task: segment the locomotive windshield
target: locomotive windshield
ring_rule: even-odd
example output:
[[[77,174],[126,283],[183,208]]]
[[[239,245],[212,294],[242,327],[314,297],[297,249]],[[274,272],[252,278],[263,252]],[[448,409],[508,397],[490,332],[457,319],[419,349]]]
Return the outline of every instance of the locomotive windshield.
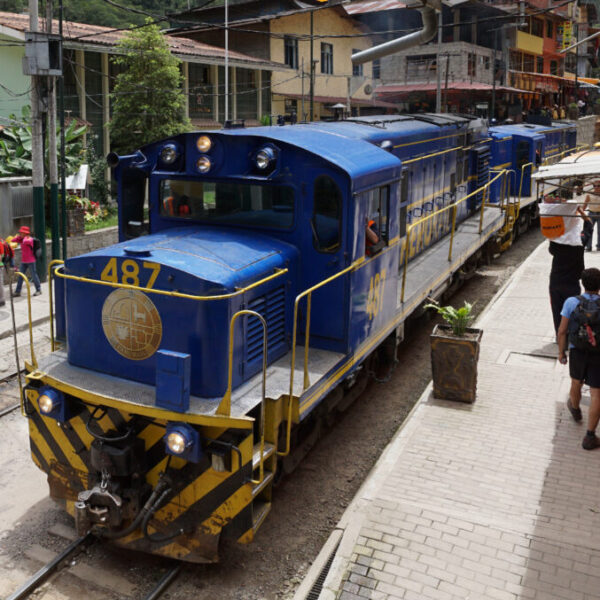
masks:
[[[241,183],[198,181],[165,179],[160,182],[160,213],[162,217],[206,222],[206,221],[255,227],[264,227],[284,229],[292,227],[294,218],[294,189],[288,186],[272,186]]]

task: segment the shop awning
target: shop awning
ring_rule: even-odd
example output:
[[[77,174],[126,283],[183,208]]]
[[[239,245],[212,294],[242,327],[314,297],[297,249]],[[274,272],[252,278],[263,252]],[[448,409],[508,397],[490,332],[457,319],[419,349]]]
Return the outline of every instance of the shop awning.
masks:
[[[381,100],[375,99],[364,99],[350,98],[350,102],[351,106],[372,106],[382,108],[397,108],[395,104]],[[344,97],[314,96],[312,101],[328,105],[332,105],[340,103],[344,104],[345,107],[348,99]],[[301,94],[285,93],[278,93],[277,95],[287,98],[301,100],[303,96]],[[305,103],[310,103],[310,96],[305,93],[304,98]]]
[[[399,95],[408,94],[416,92],[433,92],[437,91],[437,83],[424,83],[422,84],[408,84],[404,85],[394,84],[378,86],[375,90],[375,94],[380,95]],[[455,92],[458,91],[492,92],[494,87],[490,84],[480,82],[460,81],[448,82],[448,85],[442,84],[441,88],[443,92],[446,90]],[[499,93],[503,92],[518,93],[536,93],[529,91],[507,86],[502,86],[496,85],[495,90]]]

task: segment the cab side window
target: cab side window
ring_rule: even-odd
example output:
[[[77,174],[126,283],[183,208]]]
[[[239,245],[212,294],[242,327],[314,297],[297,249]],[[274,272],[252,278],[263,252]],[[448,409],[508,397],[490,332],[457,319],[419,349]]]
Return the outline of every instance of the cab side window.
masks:
[[[334,252],[339,249],[341,243],[342,197],[341,193],[336,183],[329,176],[323,175],[315,179],[313,199],[313,212],[311,223],[313,234],[313,241],[316,249],[321,252]]]
[[[366,248],[366,254],[369,256],[375,254],[388,244],[389,238],[389,222],[388,218],[389,212],[390,190],[390,186],[384,186],[370,190],[366,194],[367,199]]]

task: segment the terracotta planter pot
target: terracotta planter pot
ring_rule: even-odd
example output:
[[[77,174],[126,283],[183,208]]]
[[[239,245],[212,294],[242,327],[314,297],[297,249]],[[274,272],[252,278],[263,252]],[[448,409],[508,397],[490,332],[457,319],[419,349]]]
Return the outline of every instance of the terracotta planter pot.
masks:
[[[430,337],[431,343],[431,356],[434,392],[434,397],[439,399],[452,400],[473,403],[476,397],[477,368],[482,330],[467,328],[465,337],[458,337],[453,334],[451,328],[446,325],[436,325]]]

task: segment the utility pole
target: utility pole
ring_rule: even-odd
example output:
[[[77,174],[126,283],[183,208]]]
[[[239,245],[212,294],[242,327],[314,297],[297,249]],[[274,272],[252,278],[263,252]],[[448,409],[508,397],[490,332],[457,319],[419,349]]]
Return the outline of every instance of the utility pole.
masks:
[[[66,260],[67,256],[67,225],[66,202],[66,191],[65,166],[66,162],[65,151],[65,135],[64,100],[64,71],[60,77],[59,81],[60,117],[60,169],[61,191],[61,204],[60,208],[62,241],[62,260]],[[59,38],[62,45],[63,25],[63,0],[59,0]]]
[[[311,10],[310,15],[310,71],[309,94],[310,102],[309,100],[310,115],[309,122],[312,122],[314,117],[314,52],[313,45],[314,27],[314,23],[313,16],[315,11]]]
[[[436,113],[441,113],[441,69],[440,58],[442,39],[442,10],[440,10],[438,14],[438,31],[436,67],[437,76],[436,99]]]
[[[41,279],[45,279],[46,265],[45,224],[44,189],[43,135],[41,110],[42,96],[41,90],[42,78],[37,75],[31,75],[31,82],[32,153],[33,206],[34,215],[34,233],[41,243],[42,255],[38,262],[40,269],[38,273]],[[30,29],[33,34],[39,32],[38,0],[29,0]],[[33,44],[37,43],[34,38]]]
[[[48,124],[49,176],[50,186],[51,232],[52,239],[51,252],[53,260],[59,259],[60,255],[58,195],[58,176],[56,127],[56,77],[52,76],[48,76]],[[53,11],[52,0],[46,0],[46,31],[52,34],[52,17]]]

